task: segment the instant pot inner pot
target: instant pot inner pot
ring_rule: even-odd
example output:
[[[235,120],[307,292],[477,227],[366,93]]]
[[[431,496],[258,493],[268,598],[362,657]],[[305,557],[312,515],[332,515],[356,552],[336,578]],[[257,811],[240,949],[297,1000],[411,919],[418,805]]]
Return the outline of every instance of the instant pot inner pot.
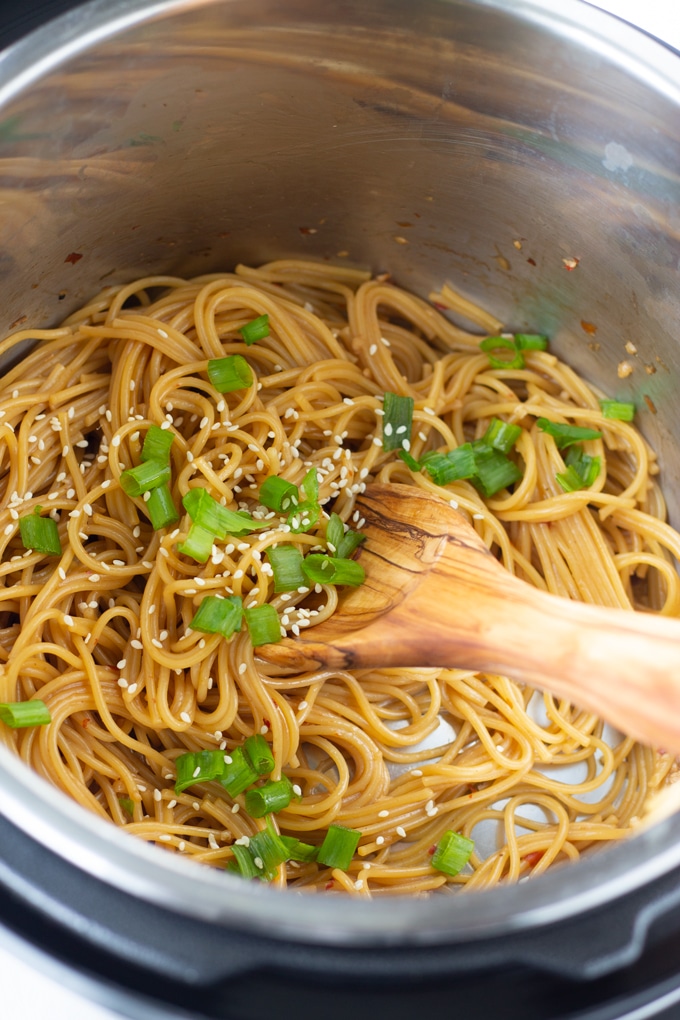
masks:
[[[664,488],[677,524],[678,435],[678,321],[680,90],[676,57],[633,30],[580,3],[496,3],[378,0],[327,5],[314,0],[153,3],[100,1],[43,28],[4,55],[0,63],[0,159],[2,331],[30,324],[55,324],[106,285],[158,273],[192,275],[283,257],[336,261],[391,273],[397,283],[424,295],[446,283],[492,310],[510,330],[543,331],[572,366],[615,397],[636,402],[642,429],[661,456]],[[678,863],[680,826],[674,818],[622,846],[520,887],[471,896],[368,904],[281,896],[175,860],[89,818],[2,752],[0,775],[0,810],[33,841],[89,876],[173,911],[275,935],[313,935],[321,943],[356,941],[373,944],[458,942],[531,929],[609,902],[666,875]],[[651,920],[623,938],[628,954],[638,951]]]

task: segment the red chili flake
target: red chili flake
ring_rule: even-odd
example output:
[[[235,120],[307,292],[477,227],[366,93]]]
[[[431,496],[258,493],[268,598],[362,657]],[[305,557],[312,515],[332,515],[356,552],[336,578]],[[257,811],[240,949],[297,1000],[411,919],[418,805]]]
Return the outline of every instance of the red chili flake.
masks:
[[[655,414],[657,413],[657,409],[652,399],[648,395],[644,395],[644,399],[646,404],[651,412],[651,413]]]
[[[317,233],[317,229],[309,227],[300,227],[299,232],[304,235],[312,235]]]
[[[65,259],[65,263],[70,263],[75,265],[79,260],[83,258],[83,254],[75,252],[71,252]]]
[[[579,264],[580,260],[578,257],[571,257],[567,258],[563,258],[562,261],[564,266],[567,271],[572,271],[576,269]]]
[[[428,855],[433,856],[436,851],[436,845],[432,845],[428,850]]]
[[[268,729],[266,730],[271,730],[271,723],[269,719],[265,718],[263,718],[263,725]]]
[[[433,305],[436,309],[440,311],[445,312],[449,310],[447,306],[438,302],[434,301]]]
[[[91,721],[91,719],[86,717],[82,720],[81,725],[83,728],[87,728]]]
[[[325,890],[327,891],[333,888],[334,886],[334,880],[331,880],[327,882],[325,886]]]
[[[580,324],[583,330],[590,335],[595,335],[597,331],[597,326],[591,322],[585,320],[581,320]]]
[[[27,315],[23,315],[18,318],[10,325],[10,329],[13,329],[25,322],[27,319]]]
[[[530,265],[535,266],[537,265],[536,261],[533,258],[529,257],[526,260]]]
[[[525,855],[523,859],[528,866],[532,868],[541,860],[544,855],[545,851],[533,851]]]

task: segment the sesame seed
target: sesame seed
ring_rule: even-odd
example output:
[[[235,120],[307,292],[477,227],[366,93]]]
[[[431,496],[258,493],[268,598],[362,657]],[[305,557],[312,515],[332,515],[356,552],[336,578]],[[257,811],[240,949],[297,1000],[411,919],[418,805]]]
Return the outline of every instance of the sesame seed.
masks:
[[[389,815],[389,811],[385,809],[382,810],[378,812],[378,817],[382,818],[390,816]]]
[[[5,535],[11,535],[14,530],[14,526],[13,524],[9,524],[5,527],[4,532]]]
[[[117,668],[123,670],[126,666],[126,659],[122,659],[117,662]]]
[[[301,788],[298,784],[294,784],[292,788],[293,789],[293,793],[297,796],[301,796],[302,792]]]
[[[162,337],[162,338],[167,340],[168,336],[167,332],[160,328],[158,328],[157,333],[158,331],[158,335]]]
[[[472,515],[474,519],[484,520],[484,514],[482,513],[476,512]]]
[[[383,836],[378,836],[375,841],[377,846],[378,845],[383,845],[385,841]]]
[[[128,693],[133,696],[136,692],[138,687],[137,683],[132,683],[128,688]]]
[[[162,799],[162,794],[160,790],[156,788],[153,792],[153,796],[155,801],[160,802]]]
[[[373,440],[373,445],[380,446],[378,447],[382,446],[382,439],[378,437],[374,437]]]
[[[402,838],[406,837],[406,832],[404,828],[402,826],[397,826],[395,832]]]
[[[130,643],[132,648],[136,650],[142,650],[143,648],[142,642],[136,639],[133,639]]]
[[[172,840],[172,836],[169,834],[165,833],[158,835],[158,840],[161,841],[168,842]]]
[[[305,699],[298,704],[298,711],[303,711],[307,709],[308,707],[308,703]]]
[[[369,354],[372,356],[376,354],[378,350],[378,346],[375,343],[370,345],[369,350]]]
[[[240,806],[237,802],[232,806],[232,810],[231,808],[233,814],[237,814],[240,810]]]
[[[121,439],[120,435],[116,434],[112,439],[111,442],[111,446],[115,448],[119,447],[121,443]]]
[[[151,641],[152,645],[157,648],[162,649],[163,647],[162,643],[157,639],[152,637]]]
[[[423,773],[421,769],[415,769],[411,771],[411,775],[415,777],[422,777]]]
[[[186,712],[182,712],[181,714],[180,712],[180,719],[184,722],[188,724],[191,724],[192,720],[191,716],[187,713]]]
[[[65,457],[68,455],[69,451],[69,446],[65,444],[62,448],[62,456]]]
[[[119,686],[124,689],[128,687],[128,682],[125,678],[121,677],[120,677],[117,682],[118,686]]]
[[[63,618],[64,622],[68,627],[72,627],[74,626],[74,622],[71,616],[65,614]]]

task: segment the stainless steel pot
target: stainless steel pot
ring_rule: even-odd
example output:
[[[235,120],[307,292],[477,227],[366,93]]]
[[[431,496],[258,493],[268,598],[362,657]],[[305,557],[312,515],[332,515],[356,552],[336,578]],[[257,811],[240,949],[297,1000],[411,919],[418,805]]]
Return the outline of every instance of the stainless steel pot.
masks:
[[[421,294],[448,281],[515,328],[549,332],[555,350],[606,391],[639,404],[642,428],[661,455],[664,485],[676,523],[680,518],[677,376],[680,322],[680,60],[670,50],[577,0],[293,0],[97,0],[37,32],[0,56],[0,330],[58,321],[103,285],[161,271],[187,275],[284,256],[339,260],[390,272],[399,283]],[[367,977],[394,969],[393,948],[412,948],[400,964],[400,977],[464,969],[482,944],[489,959],[538,961],[549,968],[601,973],[637,956],[655,919],[677,907],[675,870],[680,866],[680,818],[672,818],[626,844],[527,884],[469,896],[367,903],[283,895],[195,867],[126,837],[83,813],[0,749],[0,810],[11,831],[0,852],[0,882],[13,877],[35,909],[74,928],[65,891],[75,879],[96,898],[114,890],[130,924],[141,908],[249,939],[263,934],[289,956],[303,942],[322,959],[334,946],[350,972]],[[598,952],[577,937],[568,962],[549,938],[562,925],[583,925],[605,905],[615,919],[607,942]],[[48,890],[35,884],[43,862],[23,875],[31,846],[49,850],[51,868],[68,868]],[[210,972],[215,981],[247,965],[237,953]],[[107,940],[93,920],[92,940]]]

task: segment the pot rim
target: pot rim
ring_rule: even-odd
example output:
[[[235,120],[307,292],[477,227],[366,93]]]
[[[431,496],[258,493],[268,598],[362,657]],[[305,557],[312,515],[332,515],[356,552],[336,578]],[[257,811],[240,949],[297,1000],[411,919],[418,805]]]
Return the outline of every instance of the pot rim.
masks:
[[[370,901],[297,895],[291,910],[291,895],[189,863],[130,836],[87,812],[31,771],[5,747],[0,747],[0,813],[47,849],[105,883],[180,914],[281,938],[312,932],[314,939],[329,944],[368,944],[375,945],[456,943],[553,924],[619,898],[680,866],[680,815],[671,817],[616,847],[528,882],[467,895],[439,895],[427,899],[399,897]],[[141,24],[219,2],[211,0],[97,0],[57,19],[15,44],[0,56],[0,109],[49,72],[105,40]],[[548,29],[607,59],[680,107],[680,63],[671,50],[618,19],[579,0],[471,0],[479,6],[501,10]]]

